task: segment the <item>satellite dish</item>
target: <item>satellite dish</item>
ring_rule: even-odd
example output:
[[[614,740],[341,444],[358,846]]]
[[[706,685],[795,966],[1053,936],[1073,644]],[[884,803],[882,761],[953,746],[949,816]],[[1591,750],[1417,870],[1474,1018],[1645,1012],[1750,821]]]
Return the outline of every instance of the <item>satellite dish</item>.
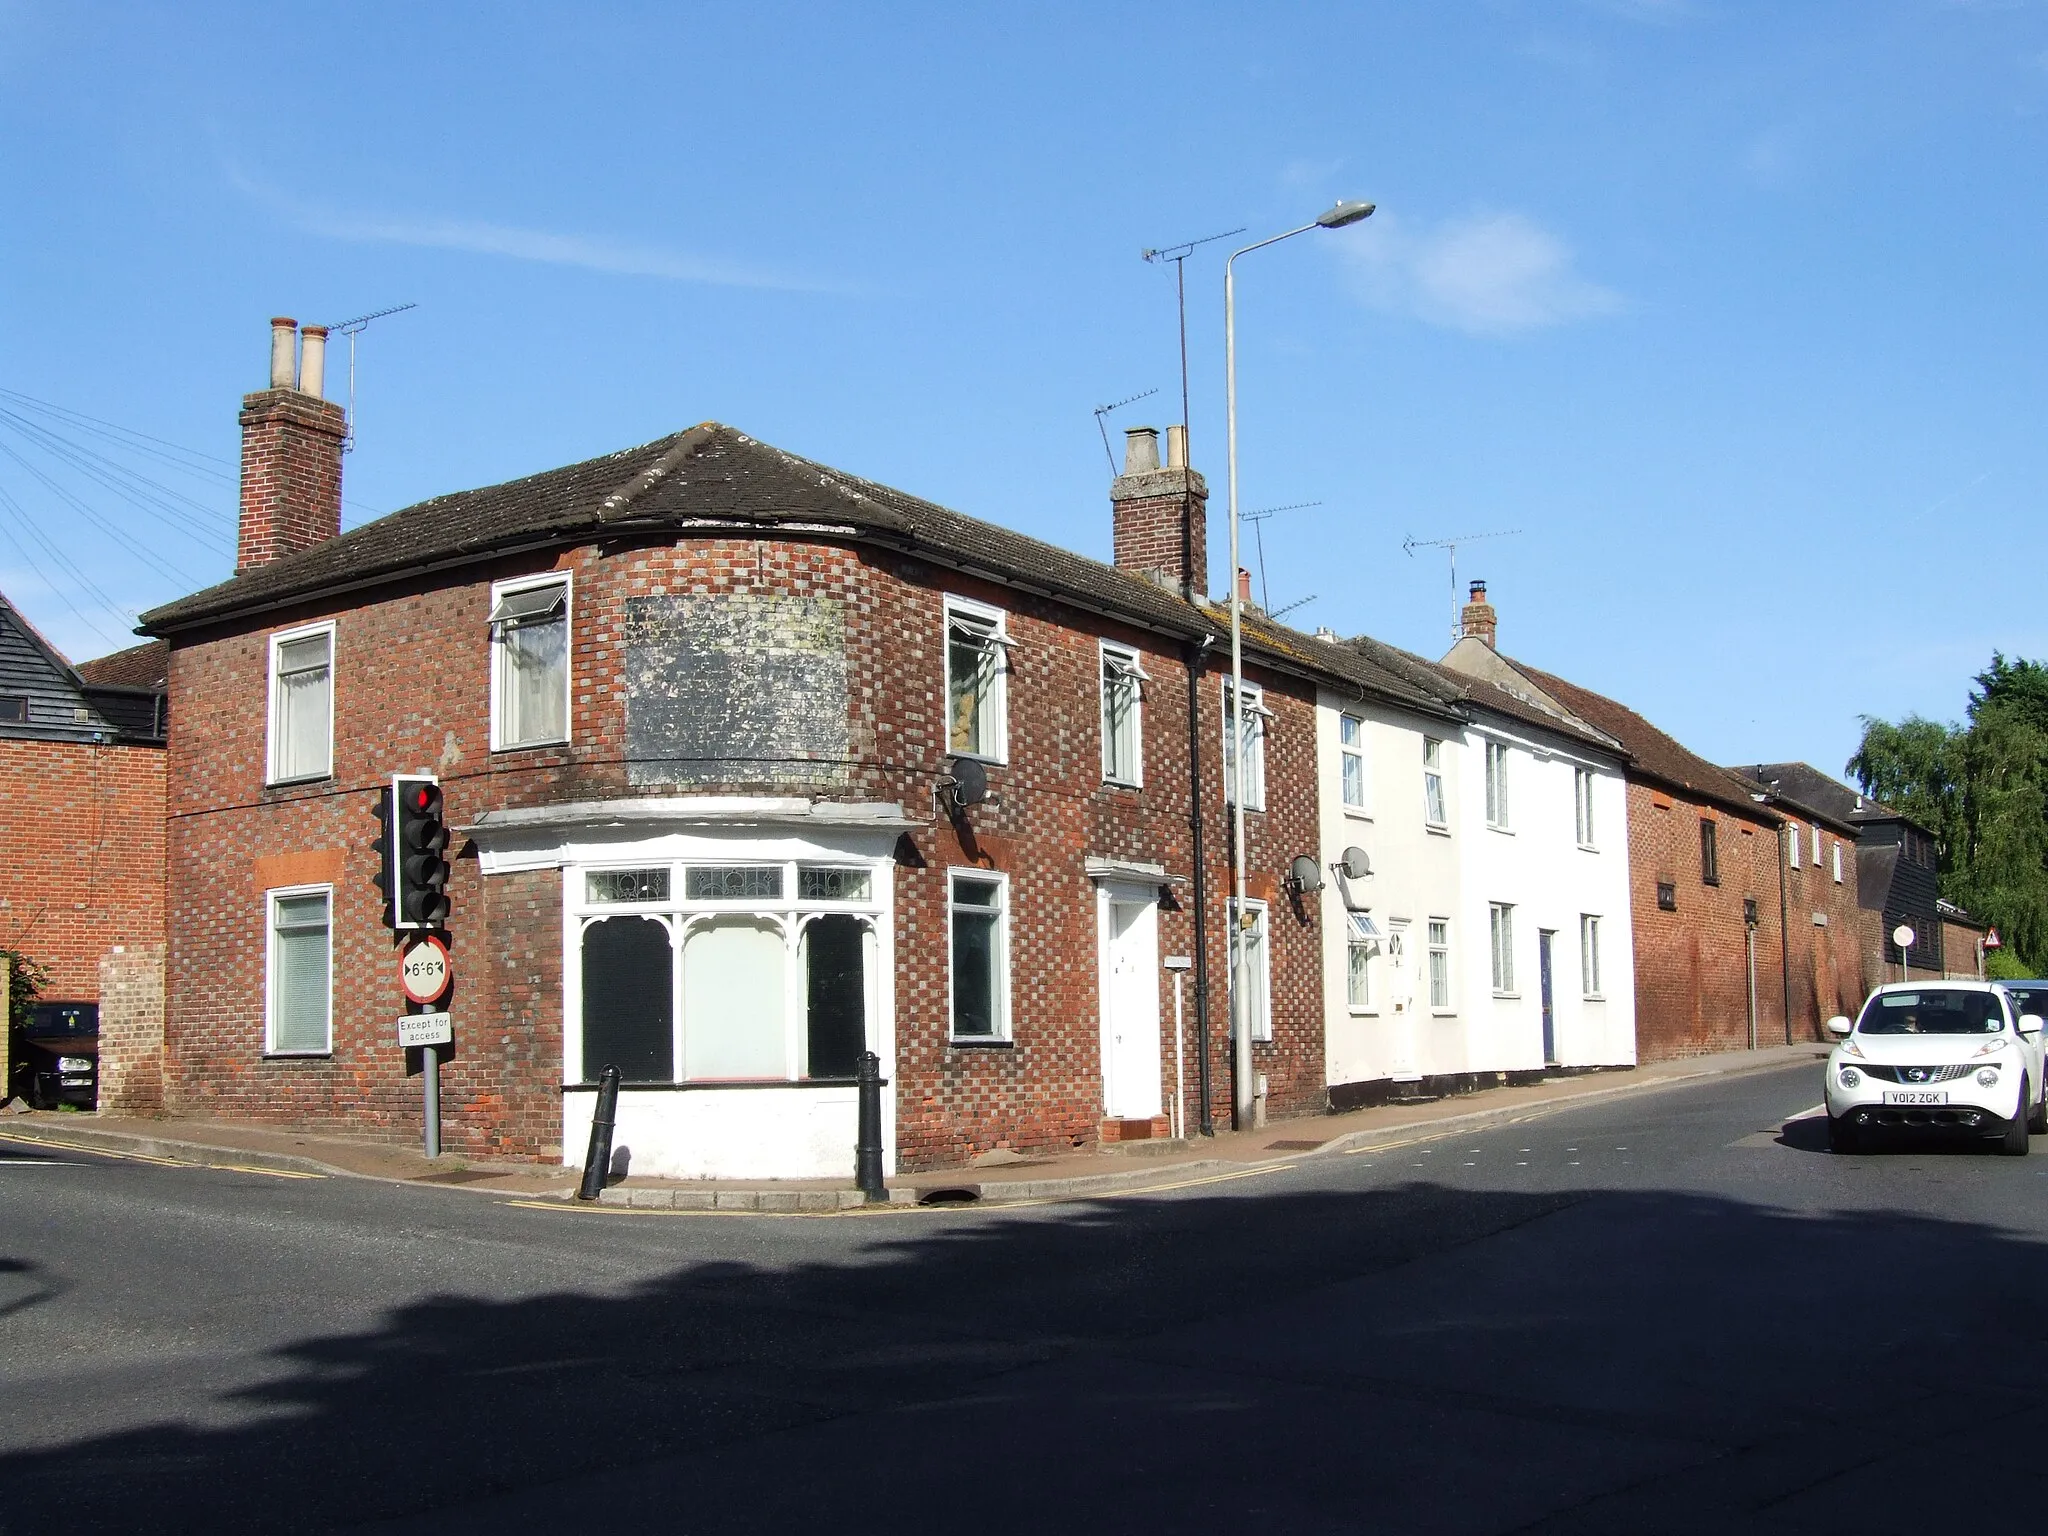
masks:
[[[1357,880],[1370,877],[1372,872],[1369,858],[1365,850],[1353,844],[1344,850],[1341,861],[1341,872],[1347,880]]]
[[[966,758],[953,758],[948,766],[953,782],[951,793],[955,804],[962,806],[981,804],[989,798],[988,778],[984,765],[977,760]]]
[[[1297,892],[1305,894],[1322,890],[1322,884],[1320,868],[1312,856],[1304,854],[1292,860],[1289,869],[1289,882]]]

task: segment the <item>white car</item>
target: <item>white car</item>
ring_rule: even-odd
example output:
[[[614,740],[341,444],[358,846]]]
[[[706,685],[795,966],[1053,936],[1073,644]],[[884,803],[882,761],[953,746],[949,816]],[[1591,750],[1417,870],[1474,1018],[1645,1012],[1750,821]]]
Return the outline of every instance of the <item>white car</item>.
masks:
[[[1945,1134],[1998,1140],[2000,1152],[2019,1157],[2029,1151],[2029,1132],[2048,1134],[2048,1074],[2043,1071],[2043,1019],[2020,1011],[2015,999],[1996,983],[1965,981],[1888,983],[1869,995],[1854,1025],[1841,1016],[1828,1020],[1828,1030],[1842,1040],[1828,1058],[1825,1083],[1830,1145],[1836,1152],[1856,1152],[1878,1135],[1915,1136]]]

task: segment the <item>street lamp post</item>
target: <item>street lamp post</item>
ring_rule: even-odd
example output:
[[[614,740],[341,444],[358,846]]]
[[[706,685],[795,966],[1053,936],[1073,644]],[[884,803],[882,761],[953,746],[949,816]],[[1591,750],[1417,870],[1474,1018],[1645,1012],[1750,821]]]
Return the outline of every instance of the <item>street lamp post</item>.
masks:
[[[1232,796],[1233,902],[1228,932],[1230,940],[1235,1116],[1238,1129],[1250,1127],[1254,1105],[1253,1056],[1244,934],[1246,920],[1245,747],[1243,692],[1242,603],[1239,585],[1240,529],[1238,498],[1234,294],[1234,262],[1241,256],[1315,229],[1339,229],[1363,220],[1376,211],[1373,203],[1339,201],[1312,222],[1240,249],[1226,260],[1225,283],[1226,400],[1229,525],[1231,672]]]

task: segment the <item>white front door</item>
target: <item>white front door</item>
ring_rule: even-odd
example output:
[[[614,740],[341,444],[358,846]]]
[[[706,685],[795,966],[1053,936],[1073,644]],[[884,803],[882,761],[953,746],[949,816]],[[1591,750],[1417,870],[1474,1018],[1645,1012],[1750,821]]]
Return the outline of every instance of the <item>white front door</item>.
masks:
[[[1105,1110],[1110,1117],[1146,1120],[1161,1113],[1161,1064],[1156,899],[1130,900],[1112,896],[1106,900],[1102,962]]]
[[[1392,919],[1385,939],[1387,1011],[1390,1027],[1391,1076],[1397,1081],[1412,1081],[1420,1078],[1420,1034],[1415,998],[1415,975],[1409,950],[1409,922],[1401,919]]]

